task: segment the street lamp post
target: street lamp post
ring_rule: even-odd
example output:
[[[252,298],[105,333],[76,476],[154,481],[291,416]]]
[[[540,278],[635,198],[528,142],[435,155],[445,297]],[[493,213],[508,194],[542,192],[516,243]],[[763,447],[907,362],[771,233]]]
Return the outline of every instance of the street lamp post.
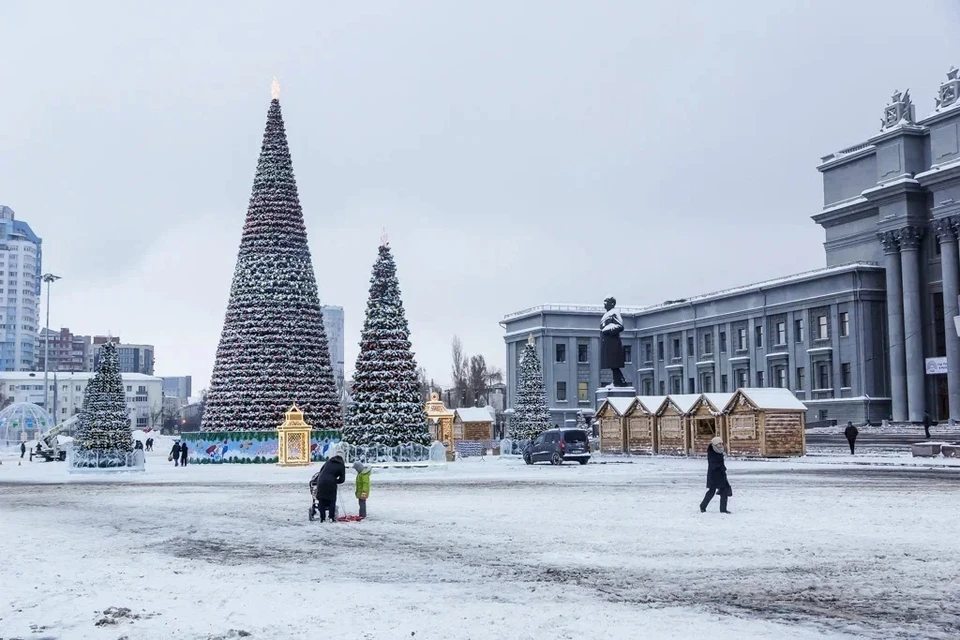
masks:
[[[49,404],[49,386],[48,382],[49,372],[49,339],[50,299],[50,294],[51,284],[61,278],[51,273],[47,273],[42,276],[42,281],[47,284],[46,311],[46,323],[44,339],[44,410],[49,413],[50,409]]]

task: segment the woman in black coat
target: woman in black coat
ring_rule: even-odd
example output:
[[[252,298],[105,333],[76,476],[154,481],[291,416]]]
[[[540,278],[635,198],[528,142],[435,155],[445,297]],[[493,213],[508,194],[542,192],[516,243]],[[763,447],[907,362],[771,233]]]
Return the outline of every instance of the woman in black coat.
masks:
[[[706,485],[708,489],[700,506],[701,512],[705,512],[708,505],[716,493],[720,493],[720,512],[729,514],[727,507],[728,498],[732,496],[732,489],[727,478],[724,460],[723,442],[721,438],[715,436],[707,450],[708,466],[707,481]]]
[[[345,482],[345,464],[341,454],[334,454],[323,466],[318,474],[316,497],[320,507],[320,514],[321,522],[325,521],[328,512],[331,522],[336,522],[336,514],[337,486]]]

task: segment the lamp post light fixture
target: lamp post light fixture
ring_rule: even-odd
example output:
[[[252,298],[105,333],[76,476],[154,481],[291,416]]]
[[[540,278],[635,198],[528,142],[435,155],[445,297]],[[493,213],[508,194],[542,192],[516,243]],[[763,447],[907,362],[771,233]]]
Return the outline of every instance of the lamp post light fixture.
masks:
[[[51,284],[61,277],[50,273],[42,275],[42,281],[47,284],[46,309],[46,322],[44,338],[44,410],[50,413],[49,400],[49,386],[48,382],[49,374],[49,339],[50,299]]]

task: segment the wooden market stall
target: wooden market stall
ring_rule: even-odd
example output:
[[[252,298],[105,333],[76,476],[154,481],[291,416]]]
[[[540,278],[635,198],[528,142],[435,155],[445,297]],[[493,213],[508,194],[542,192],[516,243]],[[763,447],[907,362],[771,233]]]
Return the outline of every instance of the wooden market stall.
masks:
[[[636,399],[632,397],[610,397],[603,401],[597,411],[596,418],[599,424],[600,444],[601,453],[620,454],[627,452],[626,415],[634,406]]]
[[[431,437],[436,441],[442,442],[446,447],[448,459],[452,459],[454,448],[454,430],[453,426],[454,420],[454,412],[446,408],[443,402],[437,393],[431,393],[430,399],[425,405],[425,412],[427,416],[428,424],[431,433]]]
[[[638,396],[632,406],[624,415],[626,438],[626,451],[631,454],[654,454],[658,452],[657,424],[656,414],[666,401],[666,396]]]
[[[779,388],[743,388],[736,391],[725,408],[728,436],[726,440],[727,451],[733,456],[788,457],[805,455],[805,414],[808,408],[787,389]]]
[[[727,404],[734,395],[729,393],[704,393],[694,404],[689,415],[689,425],[690,431],[689,438],[691,454],[700,456],[706,455],[707,449],[713,438],[718,436],[726,441],[726,417],[723,412]]]
[[[487,409],[479,407],[459,408],[455,410],[453,424],[454,441],[482,442],[486,443],[492,441],[494,420],[492,415]]]
[[[688,455],[690,450],[689,426],[690,422],[690,413],[694,405],[700,398],[700,394],[679,394],[675,395],[668,395],[665,401],[657,413],[657,436],[659,448],[659,453],[670,455]]]

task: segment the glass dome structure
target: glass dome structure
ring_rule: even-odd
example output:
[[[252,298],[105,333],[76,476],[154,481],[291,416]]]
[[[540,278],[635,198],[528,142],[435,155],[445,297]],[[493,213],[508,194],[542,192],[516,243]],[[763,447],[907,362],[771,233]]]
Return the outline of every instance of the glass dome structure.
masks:
[[[7,447],[19,447],[21,441],[36,439],[40,435],[51,429],[54,425],[54,421],[44,409],[36,404],[25,402],[21,402],[12,404],[0,411],[0,446]]]

